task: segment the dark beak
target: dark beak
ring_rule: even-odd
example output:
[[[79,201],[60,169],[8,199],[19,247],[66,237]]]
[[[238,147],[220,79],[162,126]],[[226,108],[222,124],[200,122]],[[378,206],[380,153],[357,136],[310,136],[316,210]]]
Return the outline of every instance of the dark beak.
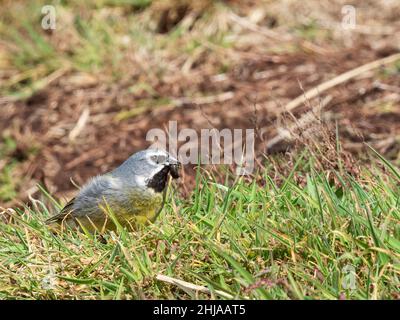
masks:
[[[171,176],[175,179],[178,179],[180,177],[180,173],[179,172],[181,168],[181,163],[175,159],[173,162],[171,158],[170,161],[169,167]]]

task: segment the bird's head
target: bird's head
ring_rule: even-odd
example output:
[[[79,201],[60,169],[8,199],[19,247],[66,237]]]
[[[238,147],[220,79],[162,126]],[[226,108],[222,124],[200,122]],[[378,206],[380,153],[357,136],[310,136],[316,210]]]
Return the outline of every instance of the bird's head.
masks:
[[[134,174],[136,182],[143,182],[146,186],[151,188],[158,192],[164,191],[169,175],[176,179],[180,177],[180,173],[181,163],[175,158],[167,152],[161,149],[145,149],[134,154],[118,168],[113,173],[120,176],[125,176],[124,179],[132,179],[131,175]]]

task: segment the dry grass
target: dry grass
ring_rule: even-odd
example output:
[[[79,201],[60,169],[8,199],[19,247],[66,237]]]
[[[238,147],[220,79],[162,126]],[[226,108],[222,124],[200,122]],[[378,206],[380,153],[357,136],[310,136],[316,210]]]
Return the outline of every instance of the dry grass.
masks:
[[[332,184],[331,177],[318,173],[317,161],[310,153],[296,159],[293,171],[283,177],[270,166],[256,175],[260,181],[240,179],[229,187],[217,183],[211,175],[198,174],[195,191],[189,200],[183,201],[171,191],[165,209],[155,224],[138,231],[128,232],[122,229],[104,234],[101,238],[70,230],[54,235],[42,222],[58,208],[48,195],[43,202],[35,200],[32,208],[1,213],[4,222],[0,224],[0,299],[187,299],[203,298],[270,299],[398,299],[400,270],[399,221],[400,217],[399,194],[400,172],[382,158],[382,164],[387,166],[388,173],[376,168],[372,171],[364,170],[357,179],[349,175],[333,172],[338,182]],[[278,185],[265,172],[279,175],[284,180]],[[302,173],[304,181],[297,182]]]
[[[400,164],[400,62],[395,62],[362,74],[303,101],[288,113],[285,106],[305,92],[359,66],[400,52],[399,1],[351,1],[357,11],[357,25],[353,31],[341,28],[342,7],[347,1],[270,1],[103,0],[65,1],[57,6],[57,29],[50,32],[40,28],[41,10],[46,1],[18,1],[4,0],[0,17],[0,204],[4,207],[19,207],[20,220],[1,225],[3,248],[0,281],[4,286],[0,297],[49,298],[143,298],[147,297],[188,298],[181,291],[155,282],[156,274],[166,272],[171,277],[224,292],[244,298],[266,298],[265,288],[272,288],[272,298],[343,298],[398,298],[397,241],[398,181],[384,176],[388,171],[372,169],[365,141],[396,164]],[[146,233],[134,234],[142,240],[138,246],[132,235],[110,237],[106,245],[76,234],[59,240],[42,228],[41,219],[54,209],[45,201],[44,207],[24,209],[22,204],[42,196],[36,184],[41,183],[58,199],[69,198],[76,192],[70,179],[80,186],[91,176],[108,171],[136,150],[147,147],[146,132],[152,128],[166,128],[170,120],[178,121],[179,128],[255,128],[258,169],[267,171],[254,177],[257,187],[246,180],[230,190],[244,194],[232,200],[224,192],[226,186],[213,184],[226,180],[226,171],[216,168],[212,182],[203,180],[209,191],[200,192],[195,169],[187,166],[185,179],[177,188],[181,196],[161,221]],[[341,292],[338,286],[342,265],[335,260],[347,250],[354,256],[362,285],[354,296]],[[212,243],[204,241],[204,235],[213,232],[228,203],[231,210],[222,231]],[[243,216],[249,214],[256,221],[267,216],[266,227],[276,233],[260,236]],[[51,292],[43,288],[43,278],[52,273],[50,264],[55,266],[57,290]],[[281,140],[268,150],[270,140],[283,130],[289,130],[294,138],[290,144]],[[262,277],[269,260],[277,258],[272,279]],[[225,236],[235,239],[239,234],[243,236],[238,243],[224,241]],[[316,203],[316,190],[321,190],[322,208]],[[219,255],[215,244],[234,256]],[[310,160],[298,160],[306,148]],[[240,231],[233,224],[239,217],[243,225]],[[321,227],[319,220],[320,215],[330,223]],[[208,277],[188,275],[190,269]],[[194,261],[181,260],[194,254]],[[244,211],[235,211],[233,207],[241,205]],[[258,212],[256,202],[265,210]],[[271,193],[263,194],[265,185]],[[176,255],[181,248],[184,256]]]
[[[135,150],[146,147],[145,136],[148,129],[155,127],[164,128],[170,120],[177,120],[180,127],[205,128],[211,125],[217,128],[254,128],[254,104],[257,110],[257,126],[263,141],[257,141],[258,152],[265,151],[267,142],[282,125],[279,115],[284,105],[303,92],[346,71],[397,51],[395,38],[399,36],[399,25],[394,14],[399,6],[395,1],[382,3],[366,2],[354,3],[357,10],[357,28],[355,32],[344,31],[340,26],[342,2],[314,1],[301,4],[296,1],[255,1],[244,5],[236,1],[146,1],[125,5],[112,1],[71,2],[57,7],[57,29],[49,33],[40,28],[42,2],[36,1],[23,6],[22,2],[5,1],[0,19],[2,70],[0,74],[2,115],[0,121],[2,132],[0,171],[0,181],[7,186],[0,189],[0,199],[11,206],[17,199],[26,200],[28,195],[37,192],[36,184],[41,181],[59,196],[69,196],[72,189],[70,176],[80,185],[90,176],[107,170],[120,162]],[[398,68],[392,64],[379,71],[370,73],[329,90],[324,95],[331,97],[323,112],[324,119],[337,124],[344,149],[356,154],[365,152],[360,142],[368,142],[394,161],[399,159],[399,86]],[[298,119],[303,112],[319,104],[320,96],[293,111]]]

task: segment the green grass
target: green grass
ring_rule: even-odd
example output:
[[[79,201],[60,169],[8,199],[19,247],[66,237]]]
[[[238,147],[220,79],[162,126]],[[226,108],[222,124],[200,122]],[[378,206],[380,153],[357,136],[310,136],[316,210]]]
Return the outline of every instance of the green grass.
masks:
[[[310,161],[299,160],[302,166],[304,185],[297,185],[295,177],[301,173],[289,174],[279,186],[270,178],[272,167],[257,175],[262,184],[239,178],[230,187],[219,184],[209,175],[198,173],[197,186],[190,198],[185,200],[170,190],[166,207],[155,224],[134,232],[123,230],[104,234],[105,242],[95,237],[71,230],[59,235],[53,235],[42,222],[56,210],[58,204],[48,196],[42,201],[37,201],[32,208],[14,213],[10,222],[0,224],[0,298],[30,299],[34,298],[57,299],[133,299],[154,298],[169,299],[212,298],[222,299],[224,294],[241,299],[393,299],[399,294],[400,259],[400,176],[397,169],[381,158],[389,174],[378,168],[364,171],[357,181],[352,176],[335,174],[337,183],[328,180],[325,174],[317,172]],[[209,288],[210,294],[193,292],[156,280],[158,273]]]
[[[6,45],[0,49],[0,66],[12,72],[12,76],[0,83],[0,95],[17,100],[24,100],[46,87],[53,78],[68,72],[85,72],[96,75],[102,75],[106,81],[113,82],[126,77],[127,70],[134,70],[139,67],[133,62],[132,52],[143,49],[150,57],[139,63],[146,72],[147,79],[160,78],[167,71],[156,55],[161,52],[167,55],[169,61],[182,56],[182,49],[192,42],[192,37],[205,43],[209,41],[215,46],[223,48],[230,45],[227,41],[225,32],[217,32],[216,36],[208,40],[208,35],[193,36],[180,34],[180,24],[167,33],[162,35],[156,31],[159,9],[151,9],[152,0],[92,0],[84,3],[77,1],[66,1],[55,4],[57,28],[51,34],[41,28],[42,7],[49,4],[42,0],[35,0],[26,5],[8,3],[4,14],[0,13],[0,34]],[[174,8],[176,4],[172,1],[164,4]],[[199,47],[198,54],[209,49]],[[149,58],[154,58],[158,63],[152,63]],[[181,33],[188,31],[184,28]]]
[[[309,160],[300,159],[293,172],[282,177],[270,167],[256,175],[253,180],[228,178],[223,186],[208,174],[198,172],[196,189],[188,199],[181,198],[175,190],[169,193],[167,204],[156,223],[136,232],[119,231],[105,234],[104,239],[71,230],[56,236],[42,222],[62,206],[48,194],[28,208],[0,214],[0,299],[67,299],[218,298],[231,297],[245,299],[398,299],[400,288],[400,176],[397,169],[380,156],[377,168],[364,170],[358,179],[339,172],[330,172],[329,178],[335,177],[335,184]],[[165,77],[202,63],[215,69],[210,74],[227,73],[244,62],[228,52],[240,46],[240,40],[252,38],[227,24],[228,7],[217,1],[190,24],[183,20],[166,33],[156,32],[161,11],[149,0],[117,0],[63,1],[57,3],[57,30],[51,34],[41,29],[41,8],[47,1],[8,2],[0,17],[0,36],[4,40],[0,51],[0,68],[8,72],[0,86],[0,95],[22,101],[50,84],[53,79],[63,74],[84,72],[101,78],[106,83],[129,83],[127,90],[138,96],[133,107],[119,109],[114,121],[128,119],[152,108],[169,104],[172,98],[157,87]],[[3,136],[0,145],[0,205],[16,198],[25,184],[15,176],[21,162],[15,157],[18,142]],[[294,34],[311,41],[331,39],[331,31],[320,29],[315,22],[291,28]],[[158,273],[209,288],[210,294],[198,293],[156,280]],[[263,48],[263,52],[288,53],[299,49],[295,43]],[[197,96],[196,85],[179,91],[179,96]],[[380,76],[384,78],[399,72],[398,65],[382,70]],[[276,160],[285,163],[287,159],[281,158]],[[213,59],[205,59],[212,52]],[[176,5],[170,0],[171,9]]]

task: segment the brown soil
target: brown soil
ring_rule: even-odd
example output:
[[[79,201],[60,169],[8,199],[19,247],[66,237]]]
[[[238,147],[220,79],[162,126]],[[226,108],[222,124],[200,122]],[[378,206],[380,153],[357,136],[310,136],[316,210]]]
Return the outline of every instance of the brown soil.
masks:
[[[265,152],[265,141],[274,136],[282,118],[276,115],[283,105],[309,89],[344,72],[394,53],[399,50],[389,44],[378,49],[372,48],[369,41],[359,40],[352,48],[338,49],[327,47],[320,51],[303,49],[292,53],[274,54],[244,48],[237,52],[236,64],[220,77],[212,65],[221,63],[216,56],[210,55],[198,58],[195,62],[190,73],[170,74],[154,81],[152,86],[155,93],[141,92],[132,92],[128,89],[142,77],[139,71],[129,71],[125,77],[115,82],[105,81],[100,77],[92,77],[67,70],[42,90],[25,101],[14,102],[5,100],[1,102],[0,131],[17,141],[17,148],[12,156],[20,162],[18,175],[25,182],[20,187],[19,200],[26,200],[28,191],[41,181],[58,196],[70,196],[75,189],[70,179],[81,185],[91,176],[105,172],[119,164],[134,152],[150,145],[145,140],[146,132],[152,128],[167,128],[169,120],[178,120],[179,129],[187,127],[199,130],[203,128],[256,128],[260,134],[256,144],[258,154]],[[393,67],[369,73],[331,89],[321,95],[321,99],[328,95],[333,97],[323,110],[323,116],[332,123],[337,122],[341,141],[345,149],[356,155],[362,154],[366,141],[391,159],[399,160],[400,112],[400,83],[399,70]],[[140,107],[145,99],[155,100],[159,97],[168,97],[169,101],[121,121],[116,120],[120,112]],[[90,109],[88,121],[75,139],[71,140],[69,135],[86,108]],[[295,110],[294,116],[298,117],[311,107],[306,105]],[[211,97],[211,104],[196,98],[203,96]],[[318,104],[318,99],[310,102],[312,107]],[[218,97],[229,97],[224,101],[218,101]],[[38,152],[30,152],[33,146]],[[222,94],[231,92],[232,96]]]

